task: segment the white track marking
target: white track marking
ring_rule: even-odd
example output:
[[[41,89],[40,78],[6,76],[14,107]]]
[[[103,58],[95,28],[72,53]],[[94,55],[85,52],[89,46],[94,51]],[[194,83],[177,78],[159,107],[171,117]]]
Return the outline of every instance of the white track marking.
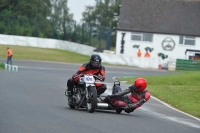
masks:
[[[184,112],[177,109],[162,101],[153,96],[150,97],[152,98],[163,104],[168,107],[176,111],[186,115],[195,119],[198,121],[200,121],[200,119],[196,117]],[[113,80],[116,81],[116,78],[118,77],[113,77]],[[126,81],[119,81],[122,82],[126,83]]]
[[[158,101],[168,107],[179,112],[191,117],[199,121],[200,121],[200,119],[196,117],[186,113],[177,109],[162,101],[153,96],[151,96],[152,98]]]

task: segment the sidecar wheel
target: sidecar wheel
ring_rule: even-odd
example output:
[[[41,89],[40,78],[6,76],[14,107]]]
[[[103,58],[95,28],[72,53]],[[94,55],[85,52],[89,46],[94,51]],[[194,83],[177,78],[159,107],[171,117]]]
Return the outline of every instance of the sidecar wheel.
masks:
[[[122,111],[122,109],[116,109],[116,111],[115,109],[116,113],[120,114]]]

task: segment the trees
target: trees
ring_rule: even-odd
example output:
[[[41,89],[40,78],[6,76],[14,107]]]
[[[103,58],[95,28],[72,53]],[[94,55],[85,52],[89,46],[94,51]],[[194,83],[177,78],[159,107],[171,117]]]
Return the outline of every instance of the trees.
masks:
[[[84,24],[77,24],[77,22],[73,20],[73,15],[69,12],[70,10],[67,5],[68,0],[7,0],[0,0],[0,33],[3,34],[17,35],[50,38],[60,39],[73,41],[98,47],[102,46],[103,48],[110,40],[110,34],[112,35],[111,39],[112,44],[110,45],[115,46],[116,36],[117,23],[118,21],[115,17],[115,15],[119,15],[119,12],[121,0],[96,0],[96,6],[87,6],[84,11],[82,15],[83,15],[83,19]]]
[[[117,16],[119,16],[121,0],[96,0],[96,5],[94,6],[86,6],[86,10],[82,13],[83,17],[83,21],[97,28],[99,36],[103,34],[101,33],[106,31],[108,27],[111,28],[112,34],[112,42],[111,46],[115,46],[116,38],[116,33],[117,25],[118,21]]]
[[[64,40],[69,39],[67,33],[67,28],[70,32],[71,31],[73,24],[72,26],[73,20],[73,14],[70,14],[69,11],[69,7],[68,9],[67,4],[68,0],[52,0],[52,14],[50,16],[50,20],[51,22],[54,26],[54,30],[58,32],[62,37],[60,38]]]
[[[73,16],[72,14],[69,14],[69,10],[67,6],[67,0],[29,0],[31,1],[25,0],[1,0],[0,5],[0,33],[6,34],[19,35],[27,36],[48,37],[52,37],[56,38],[57,37],[56,33],[65,33],[65,22],[72,20]]]
[[[33,26],[37,23],[35,22],[39,20],[41,21],[40,24],[38,24],[38,26],[42,26],[41,24],[45,22],[45,16],[49,14],[51,10],[49,8],[50,4],[49,0],[39,1],[41,0],[34,0],[30,1],[24,0],[7,0],[5,3],[5,0],[4,1],[4,6],[1,2],[0,9],[0,15],[2,19],[1,18],[0,25],[0,32],[6,34],[26,35],[31,36],[37,33],[37,32],[36,28]],[[42,34],[40,33],[38,33],[38,34]]]

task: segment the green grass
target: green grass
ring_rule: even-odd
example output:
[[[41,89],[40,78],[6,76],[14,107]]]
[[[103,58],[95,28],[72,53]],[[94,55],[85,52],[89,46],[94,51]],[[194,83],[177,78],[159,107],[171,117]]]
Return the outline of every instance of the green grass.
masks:
[[[13,61],[14,59],[31,60],[50,61],[62,62],[79,63],[83,63],[89,61],[89,56],[85,55],[79,54],[65,50],[52,49],[40,48],[33,47],[17,46],[4,45],[0,45],[0,58],[7,58],[6,55],[6,48],[9,47],[12,49],[13,53]]]
[[[13,60],[17,59],[24,60],[31,60],[48,61],[63,62],[74,63],[78,63],[82,64],[89,61],[90,56],[85,55],[65,50],[52,49],[48,48],[44,48],[30,47],[24,46],[6,45],[1,45],[0,43],[0,58],[7,58],[6,55],[6,51],[7,47],[10,47],[12,49],[13,53]],[[103,63],[104,65],[108,65],[112,66],[112,65],[107,63]],[[119,66],[124,66],[122,65],[116,65]]]
[[[148,89],[151,94],[161,100],[180,110],[188,113],[192,115],[200,118],[200,71],[180,71],[180,74],[173,75],[157,76],[142,76],[147,80],[148,84]],[[133,83],[134,79],[137,77],[135,77],[130,78],[119,78],[119,80],[128,81],[129,84]]]
[[[4,67],[3,63],[0,62],[0,70],[4,70],[4,68],[3,65]]]
[[[144,76],[144,78],[146,78],[148,82],[148,88],[151,94],[156,97],[183,111],[198,117],[200,117],[200,72],[198,71],[185,71],[187,72],[181,71],[180,74],[173,75],[157,76]],[[6,48],[9,47],[13,50],[13,60],[17,59],[28,60],[52,61],[61,62],[79,63],[81,64],[89,61],[89,56],[84,55],[64,50],[52,49],[39,48],[33,47],[13,46],[11,45],[0,45],[0,58],[6,58]],[[136,77],[130,77],[128,78],[120,78],[120,80],[124,80],[128,81],[129,85],[130,83],[131,85]],[[0,69],[4,69],[1,66],[0,64]]]

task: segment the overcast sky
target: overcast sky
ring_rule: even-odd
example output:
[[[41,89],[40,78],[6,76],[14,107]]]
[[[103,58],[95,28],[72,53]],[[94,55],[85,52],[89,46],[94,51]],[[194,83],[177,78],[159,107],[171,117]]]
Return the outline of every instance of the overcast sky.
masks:
[[[74,20],[77,20],[75,21],[80,22],[82,18],[82,12],[85,11],[85,6],[92,5],[92,6],[95,5],[96,1],[95,3],[95,0],[68,0],[68,6],[70,10],[69,12],[74,14],[74,18],[73,16]]]

